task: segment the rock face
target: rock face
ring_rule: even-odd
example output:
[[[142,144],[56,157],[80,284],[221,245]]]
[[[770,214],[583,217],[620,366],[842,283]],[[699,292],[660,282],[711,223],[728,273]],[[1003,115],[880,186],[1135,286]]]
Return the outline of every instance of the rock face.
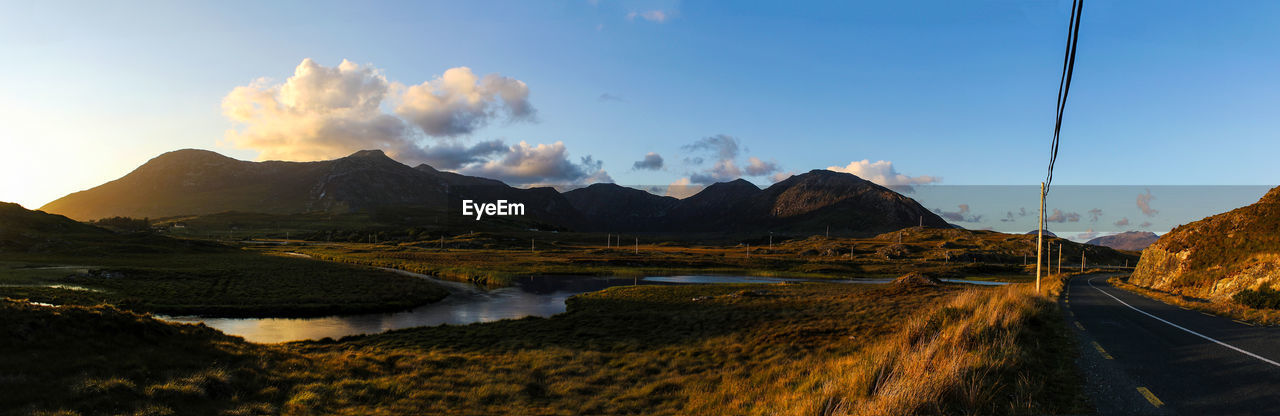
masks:
[[[1130,282],[1144,287],[1217,301],[1227,301],[1238,291],[1268,285],[1280,288],[1280,187],[1271,190],[1255,204],[1213,216],[1176,228],[1145,249]]]
[[[1100,237],[1089,240],[1086,244],[1110,247],[1117,249],[1135,251],[1141,251],[1158,240],[1159,236],[1152,232],[1138,231],[1129,231],[1113,235]]]

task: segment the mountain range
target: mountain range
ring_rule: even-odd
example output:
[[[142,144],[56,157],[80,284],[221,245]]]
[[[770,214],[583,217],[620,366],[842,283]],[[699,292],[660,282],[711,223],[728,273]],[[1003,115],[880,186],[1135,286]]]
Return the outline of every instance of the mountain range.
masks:
[[[157,218],[236,211],[281,214],[316,212],[340,213],[394,207],[411,207],[449,217],[449,221],[475,221],[461,216],[462,199],[487,202],[503,199],[524,204],[526,217],[576,231],[721,232],[768,231],[788,232],[828,230],[847,235],[872,235],[911,226],[950,227],[944,220],[908,197],[851,174],[818,170],[796,175],[763,189],[743,179],[713,184],[685,200],[612,184],[596,184],[562,193],[550,187],[516,188],[495,180],[436,170],[425,164],[412,167],[399,163],[378,150],[364,150],[339,159],[312,162],[242,161],[204,150],[185,149],[161,154],[121,178],[85,191],[73,193],[46,204],[40,210],[82,220],[120,216]]]

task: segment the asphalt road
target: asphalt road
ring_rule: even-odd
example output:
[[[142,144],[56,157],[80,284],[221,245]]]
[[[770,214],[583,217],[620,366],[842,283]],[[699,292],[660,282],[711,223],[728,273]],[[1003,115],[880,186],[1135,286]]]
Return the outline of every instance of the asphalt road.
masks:
[[[1079,364],[1086,374],[1088,392],[1101,415],[1169,414],[1194,415],[1280,415],[1280,327],[1257,327],[1159,302],[1113,287],[1105,281],[1111,275],[1090,275],[1071,278],[1061,302],[1068,322],[1080,345]]]

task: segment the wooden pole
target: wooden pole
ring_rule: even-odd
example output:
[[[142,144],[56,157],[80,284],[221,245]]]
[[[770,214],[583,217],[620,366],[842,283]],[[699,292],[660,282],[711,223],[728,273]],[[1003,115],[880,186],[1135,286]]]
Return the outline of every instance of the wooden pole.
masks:
[[[1062,272],[1062,257],[1064,246],[1062,243],[1059,243],[1058,267],[1058,273],[1061,274]]]
[[[1044,192],[1044,183],[1041,182],[1039,199],[1040,198],[1037,240],[1037,257],[1036,280],[1036,292],[1040,293],[1040,286],[1041,270],[1043,263],[1042,253],[1043,249],[1044,219],[1044,201],[1045,197]]]
[[[638,237],[636,237],[635,242],[635,254],[638,254]]]

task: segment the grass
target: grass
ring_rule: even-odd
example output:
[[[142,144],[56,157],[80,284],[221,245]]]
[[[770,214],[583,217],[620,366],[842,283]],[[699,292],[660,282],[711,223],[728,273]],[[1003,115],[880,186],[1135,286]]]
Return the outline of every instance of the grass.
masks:
[[[309,316],[402,310],[439,300],[448,294],[446,290],[428,281],[364,267],[267,254],[246,250],[231,249],[215,251],[164,255],[122,255],[107,257],[32,255],[0,255],[0,295],[53,304],[95,305],[104,302],[130,310],[174,315],[239,316]]]
[[[729,274],[763,276],[816,278],[891,278],[915,271],[946,277],[981,276],[992,280],[1013,281],[1026,276],[1025,258],[1035,259],[1033,236],[1003,234],[992,232],[912,228],[871,238],[830,238],[819,236],[777,242],[772,245],[754,243],[750,244],[643,243],[610,247],[582,241],[583,235],[563,235],[546,233],[529,238],[504,234],[478,233],[427,241],[388,242],[381,244],[342,243],[316,243],[272,249],[294,251],[329,261],[402,269],[452,280],[472,282],[489,287],[507,286],[515,278],[534,275],[574,275],[631,276],[689,274]],[[1071,254],[1064,256],[1065,265],[1079,264],[1079,252],[1087,249],[1091,264],[1120,264],[1137,261],[1136,254],[1092,246],[1088,247],[1062,240]]]
[[[1206,299],[1152,289],[1132,284],[1126,278],[1118,277],[1111,277],[1108,282],[1117,287],[1155,300],[1174,305],[1203,312],[1261,325],[1280,325],[1280,310],[1253,307],[1236,302],[1214,302]]]
[[[458,326],[423,327],[332,341],[257,346],[198,326],[162,323],[109,307],[45,308],[8,302],[0,316],[0,355],[13,376],[0,382],[24,385],[0,401],[0,406],[24,412],[228,414],[935,414],[1084,413],[1070,342],[1051,298],[1032,294],[1026,285],[963,288],[809,283],[804,284],[639,286],[617,287],[571,298],[565,315]]]

